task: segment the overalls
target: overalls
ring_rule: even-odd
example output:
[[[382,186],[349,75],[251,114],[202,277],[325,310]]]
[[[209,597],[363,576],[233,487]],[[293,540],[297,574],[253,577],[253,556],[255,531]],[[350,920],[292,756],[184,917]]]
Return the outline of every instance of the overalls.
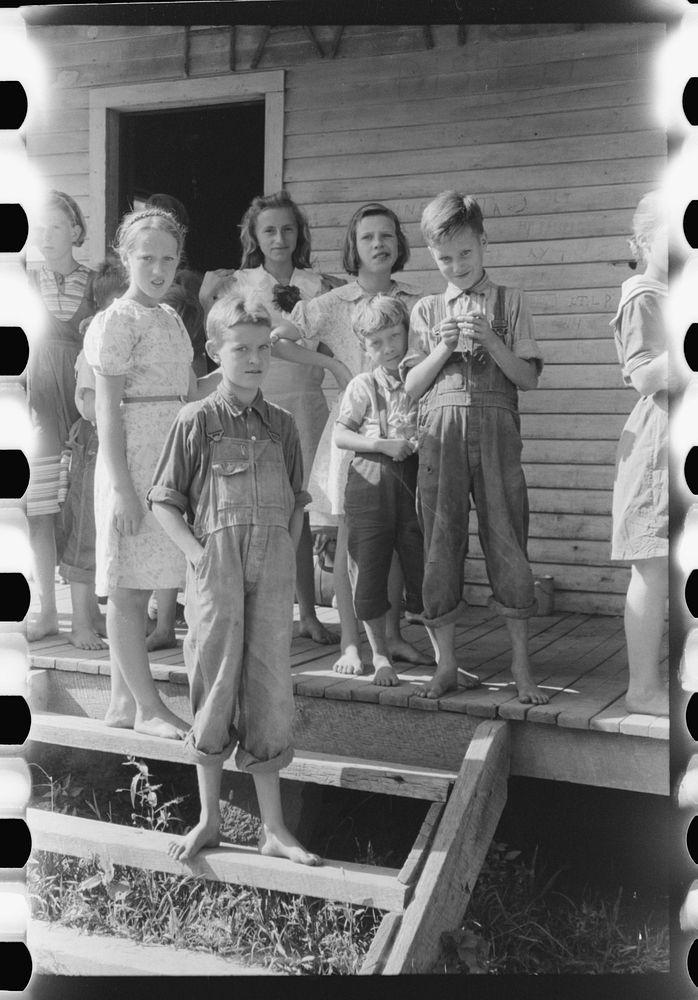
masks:
[[[418,513],[425,538],[424,623],[437,627],[457,620],[463,609],[464,562],[468,551],[468,529],[471,493],[477,513],[479,538],[496,608],[506,617],[527,618],[536,613],[533,579],[526,552],[529,511],[526,485],[520,458],[522,449],[517,389],[485,350],[478,356],[453,353],[419,403],[419,438]],[[504,305],[504,288],[498,285],[493,330],[504,339],[508,330]],[[433,320],[435,326],[447,316],[444,296],[440,296]]]
[[[414,614],[422,614],[423,540],[415,510],[418,459],[416,453],[399,462],[381,453],[357,452],[352,459],[348,473],[344,504],[347,529],[348,568],[352,588],[355,614],[360,621],[370,621],[383,616],[391,606],[388,600],[388,580],[393,551],[397,552],[403,572],[407,610]],[[381,387],[374,382],[381,439],[388,437],[386,400]]]
[[[193,726],[186,740],[191,760],[201,766],[228,758],[237,744],[236,764],[239,769],[252,772],[280,770],[292,760],[291,733],[294,707],[289,659],[292,629],[295,579],[295,552],[288,528],[295,501],[285,465],[280,435],[271,423],[267,425],[268,439],[226,438],[217,409],[206,406],[206,442],[211,451],[209,468],[195,513],[193,532],[206,547],[196,566],[188,565],[185,603],[189,630],[184,642],[184,655],[189,677]]]

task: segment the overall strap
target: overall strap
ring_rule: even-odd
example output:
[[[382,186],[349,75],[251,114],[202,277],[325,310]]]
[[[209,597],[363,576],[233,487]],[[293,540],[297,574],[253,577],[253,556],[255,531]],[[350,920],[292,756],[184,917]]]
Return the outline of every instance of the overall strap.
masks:
[[[505,305],[505,286],[498,285],[496,288],[496,296],[493,322],[492,326],[496,333],[501,336],[505,335],[508,329],[508,323],[506,318]]]

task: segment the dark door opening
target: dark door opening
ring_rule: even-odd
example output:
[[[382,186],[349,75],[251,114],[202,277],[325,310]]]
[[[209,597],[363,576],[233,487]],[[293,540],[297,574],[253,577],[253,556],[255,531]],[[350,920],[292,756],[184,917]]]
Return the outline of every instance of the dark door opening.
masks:
[[[263,193],[265,111],[263,101],[168,111],[124,113],[119,116],[118,213],[120,217],[152,194],[165,193],[178,198],[186,207],[190,222],[186,243],[187,266],[201,271],[221,267],[238,267],[240,262],[239,223],[252,197]],[[115,232],[110,231],[107,238],[112,242]]]

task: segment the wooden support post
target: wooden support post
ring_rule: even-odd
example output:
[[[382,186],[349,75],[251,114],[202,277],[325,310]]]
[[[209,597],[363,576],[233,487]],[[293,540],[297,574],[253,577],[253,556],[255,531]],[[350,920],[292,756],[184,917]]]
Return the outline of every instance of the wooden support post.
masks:
[[[324,58],[325,54],[316,37],[311,27],[309,26],[303,26],[303,30],[309,38],[313,44],[320,57],[320,58]]]
[[[250,64],[250,69],[256,69],[262,57],[263,51],[270,34],[272,26],[270,25],[264,25],[261,38]]]
[[[467,39],[467,26],[459,23],[457,30],[457,41],[459,46],[464,45]]]
[[[382,970],[382,974],[425,973],[430,971],[439,953],[441,933],[459,924],[467,905],[506,800],[506,791],[509,768],[509,747],[507,722],[489,721],[480,724],[466,753],[460,773],[447,804],[414,894],[404,913],[392,947]]]
[[[426,49],[430,50],[434,48],[434,42],[430,24],[422,26],[423,34],[424,41]]]
[[[344,30],[344,25],[339,26],[335,35],[330,52],[330,58],[334,59],[338,52]]]

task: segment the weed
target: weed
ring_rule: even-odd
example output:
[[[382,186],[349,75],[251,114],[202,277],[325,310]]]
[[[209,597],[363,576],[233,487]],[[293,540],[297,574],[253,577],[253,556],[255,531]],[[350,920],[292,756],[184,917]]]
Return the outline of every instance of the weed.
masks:
[[[129,789],[118,788],[117,792],[129,791],[132,809],[131,818],[134,825],[157,831],[169,830],[173,823],[183,824],[184,820],[172,810],[184,801],[184,796],[177,796],[160,804],[158,793],[162,788],[162,784],[153,784],[148,766],[144,761],[137,760],[130,755],[123,766],[136,768],[136,772],[133,777]]]

